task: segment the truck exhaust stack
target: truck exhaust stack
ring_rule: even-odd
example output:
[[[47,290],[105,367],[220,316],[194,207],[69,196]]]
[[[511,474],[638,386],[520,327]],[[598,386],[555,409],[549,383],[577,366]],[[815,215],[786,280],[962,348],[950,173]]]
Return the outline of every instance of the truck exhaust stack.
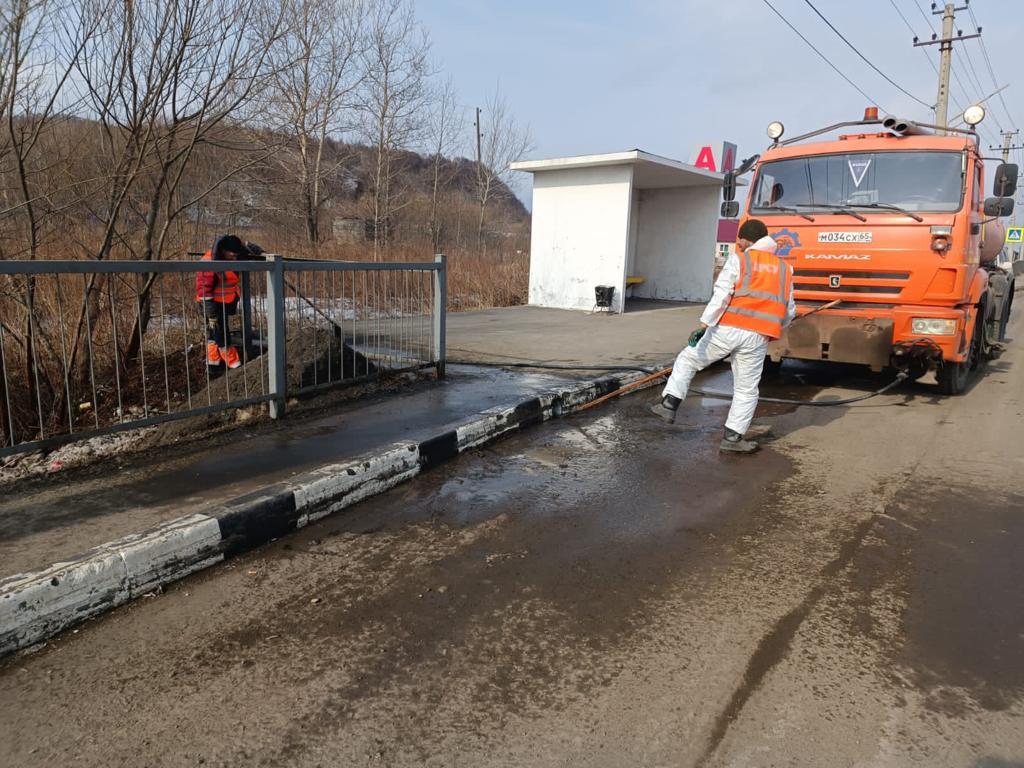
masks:
[[[883,119],[882,124],[885,128],[900,136],[907,135],[930,135],[929,131],[908,120],[888,115]]]

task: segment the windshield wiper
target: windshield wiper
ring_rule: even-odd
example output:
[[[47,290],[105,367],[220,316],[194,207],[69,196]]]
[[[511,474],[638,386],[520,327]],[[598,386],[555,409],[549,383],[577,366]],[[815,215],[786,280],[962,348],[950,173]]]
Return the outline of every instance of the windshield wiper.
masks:
[[[759,210],[771,210],[796,214],[809,221],[814,221],[813,217],[794,208],[783,206],[772,205],[774,206],[759,206]]]
[[[893,204],[885,203],[853,203],[851,202],[846,205],[861,208],[867,208],[889,210],[896,211],[914,219],[919,222],[923,222],[923,218],[915,213]]]
[[[797,207],[818,208],[822,208],[841,213],[846,214],[865,222],[868,220],[865,217],[852,210],[846,205],[827,204],[821,203],[817,203],[813,204],[793,204]]]

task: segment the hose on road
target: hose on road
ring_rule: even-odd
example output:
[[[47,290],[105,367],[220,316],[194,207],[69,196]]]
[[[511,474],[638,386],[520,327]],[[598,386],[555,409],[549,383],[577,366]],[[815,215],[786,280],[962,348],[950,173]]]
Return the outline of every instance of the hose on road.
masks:
[[[446,358],[447,365],[459,365],[500,368],[519,368],[566,371],[593,371],[654,373],[655,369],[638,365],[614,364],[598,364],[592,365],[569,363],[552,363],[536,361],[516,362],[487,362]]]
[[[899,372],[894,380],[878,390],[852,397],[836,400],[800,400],[784,398],[759,397],[759,402],[790,405],[811,406],[821,407],[846,405],[866,400],[880,395],[891,390],[908,378],[908,374],[904,372]],[[732,394],[690,387],[690,392],[713,398],[732,399]]]
[[[579,371],[640,372],[648,374],[640,379],[592,401],[582,406],[579,410],[587,410],[608,400],[627,393],[653,381],[671,374],[672,367],[654,371],[650,367],[623,365],[595,365],[534,362],[499,363],[448,359],[446,363],[459,365],[508,368],[532,368],[546,370]],[[899,372],[893,380],[879,389],[852,397],[835,400],[800,400],[791,398],[759,397],[759,402],[786,405],[821,407],[843,406],[877,397],[893,389],[908,378],[907,372]],[[691,387],[689,393],[719,399],[732,400],[733,394],[729,393]]]

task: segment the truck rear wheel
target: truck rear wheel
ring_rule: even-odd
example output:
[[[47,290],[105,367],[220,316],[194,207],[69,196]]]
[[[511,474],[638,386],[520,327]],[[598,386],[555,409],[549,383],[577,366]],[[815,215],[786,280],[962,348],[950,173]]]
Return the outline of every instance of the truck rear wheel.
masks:
[[[936,373],[939,389],[942,394],[954,396],[963,394],[966,390],[971,374],[975,370],[983,363],[983,352],[982,348],[984,329],[984,307],[980,307],[968,353],[964,361],[958,363],[946,362],[939,367]]]

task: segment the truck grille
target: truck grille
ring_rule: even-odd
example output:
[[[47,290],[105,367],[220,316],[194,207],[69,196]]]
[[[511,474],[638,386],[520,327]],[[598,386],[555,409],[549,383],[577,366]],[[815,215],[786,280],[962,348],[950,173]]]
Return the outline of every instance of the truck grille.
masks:
[[[911,273],[903,272],[887,272],[796,269],[794,273],[794,291],[828,294],[868,294],[883,297],[899,297]],[[840,287],[830,287],[829,280],[832,275],[840,276],[841,282]]]

